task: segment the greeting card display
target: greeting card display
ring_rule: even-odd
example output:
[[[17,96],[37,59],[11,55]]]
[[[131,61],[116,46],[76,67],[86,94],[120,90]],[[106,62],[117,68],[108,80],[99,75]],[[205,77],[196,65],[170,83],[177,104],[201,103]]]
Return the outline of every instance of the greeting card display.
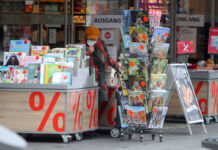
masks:
[[[177,54],[183,54],[194,53],[195,51],[195,47],[194,40],[190,40],[192,41],[177,41]]]
[[[67,48],[65,52],[65,60],[68,62],[76,62],[74,61],[78,62],[78,66],[80,66],[81,54],[81,48]]]
[[[149,10],[149,18],[150,28],[151,32],[153,32],[155,28],[160,26],[160,22],[162,13],[162,11],[158,10]]]
[[[129,75],[128,78],[129,82],[128,85],[129,85],[128,89],[130,89],[132,91],[147,91],[147,78],[144,76],[137,76]]]

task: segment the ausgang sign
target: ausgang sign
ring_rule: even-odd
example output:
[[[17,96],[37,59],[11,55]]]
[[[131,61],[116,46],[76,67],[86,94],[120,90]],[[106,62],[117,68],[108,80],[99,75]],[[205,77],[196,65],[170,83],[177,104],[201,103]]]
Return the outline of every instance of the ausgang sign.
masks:
[[[93,15],[92,18],[92,24],[97,27],[100,28],[120,28],[120,26],[123,26],[123,20],[122,15]]]
[[[199,27],[203,27],[204,25],[205,19],[204,15],[189,15],[183,14],[180,14],[176,15],[176,25],[179,26],[188,26]]]

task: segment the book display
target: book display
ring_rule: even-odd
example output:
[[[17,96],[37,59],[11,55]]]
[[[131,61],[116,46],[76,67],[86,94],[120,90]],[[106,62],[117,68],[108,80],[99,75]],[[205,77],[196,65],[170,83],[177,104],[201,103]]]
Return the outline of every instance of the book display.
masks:
[[[91,73],[89,68],[88,61],[89,63],[89,58],[85,56],[85,48],[83,44],[73,44],[67,45],[67,48],[53,48],[51,51],[49,46],[43,46],[31,45],[30,41],[24,40],[11,40],[10,45],[9,52],[4,52],[4,62],[0,69],[1,75],[0,83],[12,83],[35,84],[41,84],[70,85],[74,84],[72,82],[77,80],[76,78],[80,76],[80,70],[87,70],[84,72],[84,76],[89,75],[91,80],[93,77],[93,82],[88,82],[90,83],[89,87],[97,84],[94,81],[94,74],[90,76]],[[85,86],[84,82],[82,86]]]
[[[120,77],[120,82],[122,90],[120,90],[121,94],[123,98],[119,98],[121,100],[128,97],[128,105],[122,106],[123,105],[122,101],[118,109],[119,109],[119,115],[121,119],[121,126],[125,129],[133,127],[140,128],[156,130],[157,129],[162,129],[165,117],[167,111],[166,102],[166,96],[167,92],[165,89],[165,85],[167,77],[166,73],[166,69],[168,62],[167,55],[169,48],[169,44],[166,42],[169,35],[170,29],[165,27],[160,27],[156,24],[155,26],[150,24],[149,19],[150,19],[147,11],[137,10],[132,10],[130,11],[127,10],[123,11],[124,27],[120,28],[122,36],[123,42],[123,55],[120,56],[122,67],[122,71]],[[150,25],[152,28],[151,30]]]

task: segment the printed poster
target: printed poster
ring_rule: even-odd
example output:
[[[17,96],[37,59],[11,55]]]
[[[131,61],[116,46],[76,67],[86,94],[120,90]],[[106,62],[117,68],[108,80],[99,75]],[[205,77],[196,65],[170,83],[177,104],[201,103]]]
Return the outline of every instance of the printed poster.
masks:
[[[194,41],[195,40],[190,40],[192,41],[177,41],[177,54],[183,54],[194,53],[195,52]]]
[[[208,53],[218,54],[218,49],[216,47],[216,41],[218,41],[218,28],[214,27],[212,28],[210,28],[209,35],[208,51]]]

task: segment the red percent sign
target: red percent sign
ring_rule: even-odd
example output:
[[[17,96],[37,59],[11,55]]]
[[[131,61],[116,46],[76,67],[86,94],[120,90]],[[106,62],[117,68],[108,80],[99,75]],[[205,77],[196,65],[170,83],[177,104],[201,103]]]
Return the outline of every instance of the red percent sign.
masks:
[[[218,83],[217,86],[215,81],[212,82],[211,93],[212,97],[214,100],[213,113],[214,114],[215,113],[215,109],[216,109],[216,113],[218,113],[218,98],[217,100],[218,92]]]
[[[116,116],[116,112],[114,108],[117,108],[115,107],[116,105],[116,98],[115,101],[112,96],[115,91],[116,93],[116,89],[114,88],[109,88],[108,95],[109,96],[108,101],[104,101],[100,108],[100,111],[98,119],[101,120],[102,117],[104,113],[107,108],[107,107],[112,100],[114,100],[114,105],[112,108],[111,106],[107,112],[107,120],[110,125],[114,125],[115,123],[113,119],[114,119],[113,116],[114,114],[114,118]]]
[[[92,95],[90,89],[87,93],[87,100],[86,101],[87,107],[90,111],[91,109],[91,113],[89,125],[89,130],[92,126],[92,121],[94,124],[95,129],[97,127],[96,116],[98,114],[98,110],[93,108],[95,107],[95,102],[96,92],[97,92],[95,89],[93,98],[92,100]],[[92,120],[93,118],[93,122]]]
[[[76,94],[74,91],[71,96],[71,108],[74,113],[75,111],[74,123],[73,127],[73,131],[77,130],[76,129],[77,121],[78,119],[78,126],[79,130],[82,130],[82,111],[79,111],[80,103],[81,96],[81,92],[79,92],[78,101],[77,100]]]
[[[207,113],[207,99],[203,98],[201,99],[200,100],[199,98],[198,103],[200,107],[200,109],[203,115],[206,115]],[[201,87],[203,86],[203,82],[201,80],[201,83],[200,81],[196,87],[195,91],[196,97],[200,91]],[[204,107],[205,105],[204,110],[202,106],[204,105]]]
[[[44,93],[38,92],[32,92],[29,98],[29,104],[31,109],[35,111],[40,111],[44,108],[45,102],[45,98],[43,94]],[[50,117],[51,113],[54,108],[61,93],[60,92],[56,92],[54,95],[52,100],[45,114],[44,115],[42,120],[37,130],[38,131],[43,131],[44,128],[47,122],[49,117]],[[66,114],[58,112],[60,113],[56,113],[53,119],[53,128],[58,132],[64,132],[65,128],[65,115]],[[59,118],[62,118],[63,122],[63,123],[62,127],[59,127],[58,124]],[[39,98],[39,104],[37,107],[35,104],[35,99],[37,95]]]

